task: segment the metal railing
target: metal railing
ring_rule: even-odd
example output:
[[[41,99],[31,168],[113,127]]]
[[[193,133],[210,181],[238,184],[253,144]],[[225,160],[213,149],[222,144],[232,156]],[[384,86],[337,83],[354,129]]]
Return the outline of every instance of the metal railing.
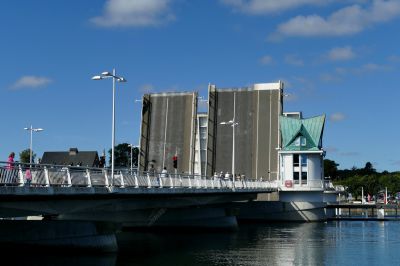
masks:
[[[116,169],[114,172],[114,180],[111,179],[111,170],[107,168],[95,168],[72,166],[16,163],[10,164],[6,162],[0,162],[0,186],[15,186],[50,187],[54,186],[65,187],[116,187],[123,188],[127,187],[140,188],[174,188],[209,189],[273,189],[277,187],[277,183],[273,182],[253,179],[240,179],[212,177],[196,175],[155,173],[144,172],[138,173],[136,169]]]
[[[325,189],[325,184],[323,180],[302,180],[302,182],[300,182],[296,180],[280,180],[279,182],[279,186],[281,189],[288,190],[306,190]]]

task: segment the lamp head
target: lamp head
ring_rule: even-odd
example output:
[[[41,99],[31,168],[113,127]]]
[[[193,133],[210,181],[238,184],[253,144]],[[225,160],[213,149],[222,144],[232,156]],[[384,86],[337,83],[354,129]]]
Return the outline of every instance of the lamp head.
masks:
[[[93,75],[92,80],[100,80],[103,78],[101,76],[97,75],[95,76],[94,77]]]
[[[110,72],[106,71],[104,72],[102,72],[101,75],[104,76],[112,76],[112,74]]]
[[[125,78],[121,77],[116,80],[119,82],[127,82],[127,80]]]
[[[35,128],[37,129],[33,129],[33,131],[38,132],[45,130],[41,128]]]

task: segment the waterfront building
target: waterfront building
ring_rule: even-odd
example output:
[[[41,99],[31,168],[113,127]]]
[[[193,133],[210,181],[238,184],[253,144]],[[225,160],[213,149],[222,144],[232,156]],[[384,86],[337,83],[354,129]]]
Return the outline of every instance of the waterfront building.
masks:
[[[287,190],[293,192],[293,190],[304,191],[314,190],[319,191],[324,190],[323,183],[324,178],[323,173],[323,160],[324,152],[322,148],[322,141],[325,119],[325,115],[305,119],[285,116],[280,116],[280,126],[282,141],[282,147],[279,151],[280,171],[280,187],[283,192]],[[285,193],[280,193],[280,199],[284,200]]]
[[[98,167],[100,162],[99,157],[97,151],[79,151],[78,148],[70,148],[69,151],[48,151],[44,152],[41,160],[41,164],[64,165],[76,166],[93,167]]]

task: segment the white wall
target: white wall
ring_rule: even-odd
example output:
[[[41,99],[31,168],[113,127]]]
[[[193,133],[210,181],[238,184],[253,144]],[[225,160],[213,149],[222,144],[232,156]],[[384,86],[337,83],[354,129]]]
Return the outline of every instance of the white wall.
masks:
[[[281,169],[282,175],[282,180],[293,180],[293,155],[291,154],[282,154],[281,160],[282,158],[283,162],[283,169]]]
[[[322,180],[322,171],[321,164],[322,156],[319,154],[308,154],[307,165],[308,163],[308,180]]]

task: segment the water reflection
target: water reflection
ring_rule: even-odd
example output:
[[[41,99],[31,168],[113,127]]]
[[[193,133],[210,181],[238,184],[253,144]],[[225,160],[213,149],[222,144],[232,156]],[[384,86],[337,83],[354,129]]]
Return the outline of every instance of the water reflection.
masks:
[[[314,223],[302,223],[258,224],[242,225],[239,231],[233,232],[179,232],[170,230],[159,232],[126,232],[118,235],[120,253],[91,255],[85,254],[76,254],[70,251],[49,257],[47,252],[41,252],[25,256],[5,256],[7,261],[2,260],[2,264],[25,265],[66,265],[70,266],[89,265],[202,265],[324,265],[375,265],[390,264],[397,265],[400,258],[400,239],[400,223],[393,222],[342,221],[344,222]]]

